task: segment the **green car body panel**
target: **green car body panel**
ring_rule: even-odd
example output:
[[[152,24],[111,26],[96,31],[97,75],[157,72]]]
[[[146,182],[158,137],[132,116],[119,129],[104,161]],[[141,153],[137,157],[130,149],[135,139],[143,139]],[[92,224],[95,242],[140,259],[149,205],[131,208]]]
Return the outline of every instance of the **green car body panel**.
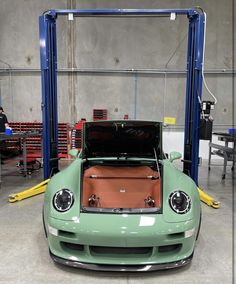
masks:
[[[95,269],[110,270],[115,270],[128,271],[135,266],[135,271],[142,271],[142,267],[147,270],[154,265],[154,269],[170,268],[186,264],[180,262],[186,259],[191,259],[193,253],[197,235],[200,224],[200,218],[201,212],[199,194],[196,185],[191,178],[181,172],[167,159],[159,160],[162,170],[162,183],[161,210],[158,212],[141,212],[133,214],[118,212],[120,213],[106,212],[87,212],[82,210],[81,195],[81,178],[84,158],[81,153],[68,167],[52,177],[47,187],[45,195],[43,214],[45,228],[48,239],[49,248],[54,260],[66,264],[74,266],[79,263],[78,267],[93,269],[91,265],[96,265]],[[184,214],[177,214],[171,207],[169,201],[171,193],[179,190],[186,193],[191,198],[191,206],[189,211]],[[74,203],[68,211],[64,212],[58,212],[53,205],[53,199],[56,193],[64,188],[69,189],[74,195]]]

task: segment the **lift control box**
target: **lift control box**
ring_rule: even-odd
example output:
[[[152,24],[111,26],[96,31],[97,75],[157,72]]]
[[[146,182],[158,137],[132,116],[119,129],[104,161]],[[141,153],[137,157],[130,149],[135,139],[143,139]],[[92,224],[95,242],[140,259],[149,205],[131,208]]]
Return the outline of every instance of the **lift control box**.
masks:
[[[200,121],[200,130],[199,135],[201,140],[211,140],[213,125],[213,120],[210,118],[201,118]]]
[[[213,119],[210,114],[211,114],[211,110],[215,109],[214,108],[214,102],[208,101],[202,101],[201,104],[201,109],[200,124],[199,135],[199,139],[204,140],[211,140],[212,133],[213,127]]]

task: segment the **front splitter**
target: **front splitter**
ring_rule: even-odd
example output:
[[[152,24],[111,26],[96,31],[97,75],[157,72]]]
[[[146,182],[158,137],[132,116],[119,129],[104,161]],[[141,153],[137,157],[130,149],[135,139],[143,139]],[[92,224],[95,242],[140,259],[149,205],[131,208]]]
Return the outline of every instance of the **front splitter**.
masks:
[[[100,271],[104,271],[125,272],[138,272],[153,271],[169,269],[177,268],[182,267],[187,265],[191,262],[193,255],[193,253],[188,257],[184,259],[178,261],[166,263],[158,264],[136,265],[120,265],[98,264],[94,264],[75,261],[69,260],[56,256],[50,252],[50,255],[53,260],[57,263],[72,267],[84,269],[89,270]]]

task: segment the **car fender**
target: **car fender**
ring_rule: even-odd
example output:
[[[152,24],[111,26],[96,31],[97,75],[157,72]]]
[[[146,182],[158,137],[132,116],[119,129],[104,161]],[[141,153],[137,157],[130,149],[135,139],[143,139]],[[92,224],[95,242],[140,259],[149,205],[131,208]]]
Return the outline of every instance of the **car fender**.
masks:
[[[80,211],[80,187],[81,165],[82,160],[78,158],[65,169],[60,172],[51,178],[46,189],[44,200],[44,211],[45,221],[49,216],[55,218],[63,220],[73,220],[74,217],[79,215]],[[73,192],[74,196],[74,203],[70,210],[63,212],[58,212],[52,204],[55,193],[64,188],[68,189]]]
[[[201,210],[200,199],[197,187],[194,181],[188,176],[182,172],[177,169],[172,163],[167,160],[163,161],[163,215],[166,222],[178,222],[185,221],[193,219],[196,219],[196,222],[199,223],[200,213]],[[183,214],[179,214],[172,210],[169,203],[169,199],[172,192],[176,191],[181,190],[188,194],[191,199],[191,208],[187,213]]]

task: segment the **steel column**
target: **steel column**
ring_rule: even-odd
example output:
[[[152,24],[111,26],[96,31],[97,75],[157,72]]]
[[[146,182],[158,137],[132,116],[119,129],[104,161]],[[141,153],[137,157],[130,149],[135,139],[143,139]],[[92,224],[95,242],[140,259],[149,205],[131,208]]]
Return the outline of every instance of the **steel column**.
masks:
[[[58,127],[57,104],[57,77],[56,73],[57,65],[56,38],[56,25],[55,18],[48,15],[44,15],[39,18],[40,40],[40,50],[41,66],[42,88],[42,98],[43,142],[43,153],[44,175],[44,179],[48,178],[55,173],[58,172]]]
[[[192,177],[192,178],[198,185],[198,175],[199,153],[199,137],[200,115],[200,109],[199,100],[201,100],[202,92],[202,72],[203,52],[204,30],[204,14],[199,14],[197,17],[195,16],[190,17],[189,31],[188,44],[187,67],[186,97],[185,114],[185,126],[184,149],[184,172]]]

